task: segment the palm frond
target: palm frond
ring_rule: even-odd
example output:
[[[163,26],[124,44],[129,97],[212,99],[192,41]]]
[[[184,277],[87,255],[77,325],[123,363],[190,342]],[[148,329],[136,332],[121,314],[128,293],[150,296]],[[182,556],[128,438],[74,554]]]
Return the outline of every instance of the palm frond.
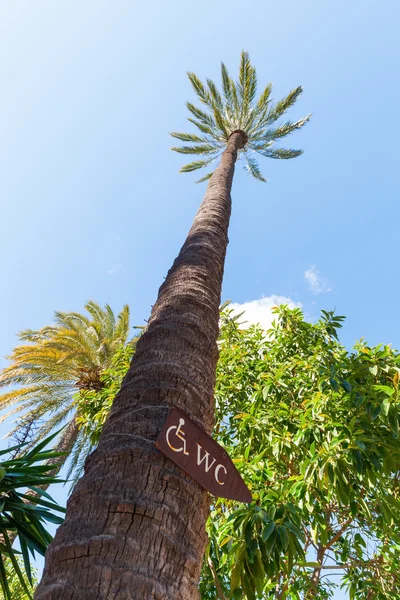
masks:
[[[230,77],[227,69],[223,62],[221,65],[221,72],[223,91],[226,103],[227,111],[231,118],[238,109],[237,102],[237,95],[234,94],[233,90],[236,86]]]
[[[176,132],[172,132],[169,134],[173,137],[182,141],[188,142],[199,143],[207,143],[210,141],[208,137],[203,136],[199,136],[192,134],[182,133]]]
[[[278,148],[276,149],[259,151],[262,155],[268,158],[277,159],[290,159],[295,158],[299,156],[303,153],[303,150],[286,149],[282,148]]]
[[[302,128],[311,118],[311,114],[306,116],[306,117],[295,122],[289,121],[283,124],[276,128],[272,128],[265,130],[263,137],[267,140],[273,140],[280,139],[287,136],[291,134],[297,130]]]
[[[195,161],[191,163],[189,163],[183,166],[180,170],[180,172],[189,172],[202,168],[206,166],[212,162],[211,160],[205,160],[201,161]]]
[[[206,125],[203,123],[192,118],[188,118],[189,123],[190,122],[194,125],[203,133],[207,134],[208,136],[212,136],[213,134],[213,130],[210,126]]]
[[[264,110],[268,108],[270,101],[270,97],[272,90],[272,83],[268,83],[266,87],[264,89],[258,100],[256,107],[256,108],[259,113]]]
[[[275,121],[279,118],[292,106],[293,106],[303,91],[303,87],[299,86],[293,90],[283,99],[277,102],[277,103],[269,112],[265,123],[270,123]]]
[[[189,110],[193,115],[196,119],[201,120],[199,121],[203,123],[203,125],[210,127],[212,130],[215,129],[215,122],[212,116],[202,111],[195,106],[191,103],[187,101],[186,105]]]
[[[207,79],[207,83],[212,101],[212,104],[217,106],[220,111],[224,111],[224,105],[223,100],[216,86],[212,80],[211,79]]]
[[[219,130],[220,133],[225,141],[228,141],[230,133],[225,120],[221,112],[215,104],[213,107],[213,112],[216,125]]]
[[[190,81],[194,90],[202,102],[206,104],[207,106],[211,107],[212,104],[210,96],[205,87],[196,74],[192,72],[188,72],[187,74]]]
[[[178,153],[187,154],[213,154],[219,150],[214,144],[203,144],[201,145],[187,146],[177,147],[173,147],[170,149]]]
[[[252,104],[255,98],[257,90],[257,78],[256,71],[251,64],[248,53],[243,51],[241,57],[239,80],[239,91],[241,102],[241,113],[240,117],[239,128],[243,128],[246,129],[246,124],[248,121],[248,115]]]
[[[85,305],[85,309],[91,316],[94,322],[96,322],[100,324],[103,323],[106,317],[106,313],[104,309],[102,309],[100,305],[96,302],[92,300],[89,300]]]
[[[195,182],[197,183],[201,183],[208,180],[212,177],[213,173],[213,172],[206,174],[205,176],[200,179]]]
[[[248,155],[247,151],[244,155],[246,163],[245,169],[256,179],[260,181],[265,182],[267,181],[262,175],[257,162],[255,158],[248,156]]]
[[[128,339],[129,335],[130,323],[130,310],[128,305],[124,305],[122,311],[118,314],[116,328],[115,326],[114,339],[115,337],[114,345],[124,345]]]
[[[40,496],[33,502],[27,502],[26,488],[37,488],[61,481],[50,474],[53,466],[40,464],[45,460],[54,457],[55,453],[43,450],[54,436],[51,436],[29,452],[24,452],[17,458],[2,462],[0,486],[1,503],[0,514],[0,532],[3,542],[1,552],[0,582],[5,600],[12,600],[3,561],[3,555],[9,558],[19,578],[27,596],[31,597],[29,590],[22,572],[16,559],[17,551],[13,549],[10,537],[18,537],[21,549],[26,575],[32,585],[30,558],[29,553],[33,556],[36,551],[44,555],[52,537],[43,525],[49,522],[59,524],[64,520],[53,512],[66,512],[53,501],[49,502],[43,500]]]

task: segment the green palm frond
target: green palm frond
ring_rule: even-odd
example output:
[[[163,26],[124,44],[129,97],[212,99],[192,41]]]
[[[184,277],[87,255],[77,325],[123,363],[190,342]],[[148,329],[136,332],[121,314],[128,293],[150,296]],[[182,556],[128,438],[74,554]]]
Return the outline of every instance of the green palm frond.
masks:
[[[213,135],[215,128],[215,123],[214,118],[210,115],[202,111],[189,102],[187,102],[186,105],[189,110],[193,115],[197,119],[206,127],[209,127],[210,135],[214,136]]]
[[[237,97],[235,84],[230,77],[227,69],[223,62],[221,64],[221,68],[222,84],[223,92],[225,100],[225,108],[227,115],[229,119],[233,119],[235,114],[238,110],[238,101]]]
[[[268,158],[279,159],[290,159],[295,158],[299,156],[303,153],[303,150],[286,149],[282,148],[277,148],[277,149],[261,151],[260,152],[262,155]]]
[[[185,142],[202,143],[207,143],[209,142],[209,138],[204,136],[197,136],[193,134],[189,134],[176,132],[173,132],[169,134],[175,138]]]
[[[285,97],[274,104],[271,99],[272,83],[268,83],[257,100],[257,73],[250,60],[248,52],[242,51],[239,69],[239,78],[236,83],[230,76],[225,64],[221,63],[222,90],[220,92],[212,80],[207,79],[205,84],[193,73],[187,73],[195,93],[204,107],[200,109],[190,102],[185,103],[191,115],[188,119],[203,135],[172,132],[172,137],[191,144],[172,148],[176,153],[204,155],[210,159],[195,161],[181,168],[180,172],[190,172],[204,167],[221,154],[226,147],[230,137],[234,131],[242,131],[248,140],[237,158],[245,160],[245,169],[255,178],[261,181],[267,181],[260,173],[257,161],[245,151],[249,149],[267,158],[282,159],[294,158],[302,154],[301,150],[288,149],[275,147],[275,142],[284,138],[304,126],[310,120],[311,114],[296,121],[277,122],[295,103],[303,91],[301,86],[295,88]],[[212,174],[208,174],[198,181],[204,181],[210,178]]]
[[[219,148],[214,144],[198,144],[200,145],[191,146],[173,147],[172,150],[184,154],[213,154],[219,151]]]
[[[200,179],[195,182],[197,183],[201,183],[208,180],[212,177],[213,173],[213,172],[206,174],[205,176]]]
[[[210,93],[212,104],[212,106],[217,108],[220,112],[224,110],[224,104],[223,99],[219,91],[213,81],[209,79],[207,79],[207,83]]]
[[[200,80],[196,75],[196,74],[192,72],[188,72],[187,74],[190,81],[192,85],[194,90],[198,96],[201,101],[209,107],[212,107],[212,103],[210,95],[206,88]]]
[[[246,151],[245,155],[245,159],[246,163],[245,168],[254,178],[259,180],[266,183],[266,179],[262,176],[256,159],[247,155],[249,154]]]
[[[202,132],[207,134],[212,135],[213,131],[213,126],[204,124],[204,123],[192,118],[188,118],[188,122],[189,121],[193,124]]]
[[[114,333],[114,341],[113,343],[114,347],[123,344],[125,344],[129,336],[130,320],[130,310],[128,305],[124,305],[123,309],[118,315]]]
[[[16,556],[20,553],[12,548],[12,539],[18,536],[26,577],[32,586],[31,560],[30,555],[35,556],[35,551],[43,555],[52,539],[45,526],[49,522],[59,524],[64,520],[54,512],[65,513],[65,509],[56,504],[52,498],[39,488],[61,481],[50,474],[53,466],[42,462],[60,456],[60,453],[46,450],[46,446],[51,442],[58,433],[54,434],[29,451],[25,451],[16,458],[11,457],[3,461],[4,454],[20,450],[24,444],[0,452],[1,459],[0,472],[0,533],[2,538],[0,557],[0,585],[5,600],[13,600],[11,594],[6,570],[3,562],[5,558],[9,559],[29,599],[32,597]],[[26,492],[27,488],[36,492],[36,496],[28,496]]]
[[[302,87],[299,86],[293,90],[283,99],[277,102],[277,104],[269,111],[267,122],[274,122],[279,118],[292,106],[293,106],[303,91]]]
[[[191,163],[189,163],[183,166],[180,170],[180,172],[189,172],[202,168],[206,166],[212,162],[212,160],[204,160],[200,161],[195,161]]]
[[[270,102],[270,97],[272,90],[272,83],[268,83],[264,89],[264,90],[260,96],[257,103],[256,109],[259,114],[261,114],[267,109],[268,109]]]

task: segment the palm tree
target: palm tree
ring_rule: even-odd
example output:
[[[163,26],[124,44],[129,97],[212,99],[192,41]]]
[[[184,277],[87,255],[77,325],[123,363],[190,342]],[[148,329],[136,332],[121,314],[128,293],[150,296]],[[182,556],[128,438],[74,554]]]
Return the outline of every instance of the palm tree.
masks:
[[[210,503],[207,493],[193,480],[155,449],[155,441],[171,406],[182,408],[209,433],[213,428],[215,371],[218,357],[217,344],[221,288],[231,207],[231,187],[237,156],[244,156],[251,174],[261,178],[252,153],[257,152],[270,158],[294,158],[300,151],[275,148],[274,141],[302,127],[308,119],[272,126],[298,98],[302,88],[297,88],[274,106],[270,100],[271,85],[256,102],[256,73],[246,53],[242,53],[239,81],[236,85],[229,77],[226,68],[222,67],[223,97],[210,80],[205,87],[193,73],[188,76],[206,111],[187,105],[195,118],[189,118],[201,131],[202,137],[186,134],[172,134],[180,139],[196,145],[180,147],[179,152],[206,154],[206,159],[183,168],[188,172],[205,165],[222,153],[220,162],[211,178],[204,198],[185,243],[161,287],[146,330],[139,341],[129,370],[117,395],[95,451],[86,463],[84,475],[75,488],[68,505],[66,518],[47,554],[44,574],[35,596],[36,600],[77,599],[156,599],[193,600],[198,598],[198,581],[206,542],[205,525]]]
[[[91,446],[79,430],[76,421],[76,411],[75,396],[79,390],[99,389],[103,386],[100,375],[110,364],[115,351],[122,345],[126,344],[129,333],[129,307],[125,305],[117,318],[108,304],[102,309],[95,301],[88,301],[85,306],[88,316],[73,312],[55,312],[55,323],[37,330],[27,330],[20,333],[19,338],[22,344],[17,346],[9,357],[10,364],[0,374],[0,387],[13,386],[12,389],[0,395],[0,409],[12,407],[11,411],[4,416],[3,420],[14,414],[23,412],[23,417],[17,420],[16,425],[9,435],[16,435],[21,442],[30,436],[32,445],[39,442],[66,421],[68,425],[64,428],[56,449],[65,453],[60,457],[52,458],[50,464],[56,465],[51,474],[56,474],[67,459],[71,457],[67,478],[75,470],[79,472]],[[43,423],[38,427],[42,419]]]

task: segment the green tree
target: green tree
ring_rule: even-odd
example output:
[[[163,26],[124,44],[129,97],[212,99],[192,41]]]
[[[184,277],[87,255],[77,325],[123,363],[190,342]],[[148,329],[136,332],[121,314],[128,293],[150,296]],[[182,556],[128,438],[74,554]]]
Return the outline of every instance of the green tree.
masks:
[[[398,476],[400,464],[399,423],[399,391],[400,355],[389,346],[371,347],[361,340],[350,353],[336,338],[343,319],[323,310],[321,320],[314,324],[305,321],[300,310],[280,306],[269,337],[257,326],[244,331],[228,310],[223,319],[216,392],[217,420],[216,437],[227,449],[252,491],[254,503],[246,507],[221,499],[216,501],[208,524],[209,546],[201,584],[202,598],[229,598],[328,599],[333,593],[332,575],[343,573],[342,586],[348,589],[350,600],[388,600],[400,596],[400,536],[400,490]]]
[[[85,306],[88,316],[73,312],[55,312],[55,323],[37,330],[27,330],[20,333],[19,338],[22,343],[16,347],[8,358],[10,363],[0,374],[0,387],[12,387],[0,396],[0,409],[13,407],[10,412],[4,416],[3,420],[15,414],[23,414],[10,434],[16,436],[23,441],[30,436],[32,445],[42,440],[66,421],[68,425],[64,429],[57,448],[64,453],[56,459],[54,473],[58,471],[67,459],[71,458],[67,478],[76,468],[79,473],[90,447],[76,425],[76,408],[74,398],[78,390],[100,390],[103,385],[101,378],[102,371],[108,367],[117,348],[128,341],[129,331],[129,307],[125,305],[117,318],[108,304],[103,308],[93,301],[88,301]]]
[[[127,374],[132,357],[134,353],[134,347],[130,344],[125,346],[121,346],[116,350],[109,366],[100,374],[100,380],[102,384],[102,388],[98,390],[93,389],[80,390],[76,395],[77,419],[77,423],[83,437],[93,450],[98,443],[101,432],[109,414],[115,397],[121,387],[124,376]]]
[[[247,506],[223,499],[215,500],[207,527],[209,539],[200,586],[202,600],[252,598],[299,599],[329,599],[340,582],[356,600],[390,600],[400,595],[400,502],[399,472],[400,450],[398,432],[400,355],[389,346],[370,347],[362,340],[350,352],[338,342],[337,333],[343,318],[324,311],[320,320],[313,324],[306,322],[300,310],[281,306],[276,312],[276,320],[268,337],[258,325],[244,330],[228,308],[222,315],[216,390],[216,437],[226,448],[252,491],[254,502]],[[125,375],[129,360],[123,347],[104,376],[106,385],[102,392],[80,392],[81,425],[95,440],[99,438],[113,394]]]
[[[44,556],[47,548],[52,539],[46,528],[47,522],[61,524],[63,520],[54,511],[64,513],[65,509],[56,504],[43,488],[47,488],[51,484],[61,481],[52,474],[52,464],[45,463],[58,457],[60,453],[45,448],[57,436],[57,431],[53,435],[43,440],[32,449],[21,452],[21,444],[0,452],[0,458],[9,453],[11,455],[0,463],[0,532],[1,536],[0,551],[0,586],[5,600],[15,600],[19,597],[24,598],[31,598],[29,587],[34,585],[35,579],[31,569],[30,554],[34,557],[36,551]],[[12,542],[17,537],[21,552],[12,548]],[[18,555],[22,554],[23,568]],[[33,492],[35,496],[30,496],[28,492]]]
[[[209,113],[193,108],[198,116],[191,121],[207,136],[198,143],[192,135],[174,134],[196,145],[179,149],[186,153],[207,153],[207,158],[217,156],[213,149],[223,150],[220,163],[210,180],[203,202],[195,218],[187,239],[161,287],[146,330],[140,339],[128,373],[116,398],[96,449],[85,466],[85,473],[72,494],[66,519],[47,555],[43,577],[37,591],[37,598],[58,598],[68,593],[69,598],[80,598],[82,582],[89,588],[94,587],[97,599],[118,597],[196,599],[200,568],[206,544],[205,525],[209,510],[209,501],[205,491],[158,453],[154,443],[171,405],[181,407],[208,432],[212,430],[214,419],[214,395],[220,298],[231,206],[230,194],[237,155],[247,154],[251,172],[257,176],[256,168],[249,154],[254,150],[273,158],[292,158],[299,152],[273,150],[273,136],[278,139],[301,127],[306,121],[269,128],[298,98],[301,87],[273,106],[269,98],[270,85],[256,101],[256,76],[247,54],[243,52],[238,84],[234,86],[223,67],[224,101],[210,80],[205,88],[193,74],[190,78]],[[92,545],[95,539],[108,539],[107,544]]]

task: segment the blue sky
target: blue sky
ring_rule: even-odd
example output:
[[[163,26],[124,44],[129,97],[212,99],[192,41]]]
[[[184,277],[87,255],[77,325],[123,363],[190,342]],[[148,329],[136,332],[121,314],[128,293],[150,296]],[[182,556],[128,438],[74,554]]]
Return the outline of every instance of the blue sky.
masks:
[[[268,184],[253,181],[238,167],[233,190],[233,212],[222,299],[241,303],[254,301],[250,308],[266,318],[273,294],[301,303],[308,317],[315,318],[323,307],[347,316],[342,338],[348,346],[363,335],[372,345],[382,341],[400,348],[398,254],[398,138],[399,59],[398,32],[400,5],[397,1],[339,0],[328,2],[317,0],[189,2],[176,0],[141,3],[128,1],[23,0],[0,4],[0,190],[1,194],[0,247],[2,268],[0,356],[11,352],[17,330],[47,325],[55,309],[80,311],[88,298],[110,303],[117,312],[124,303],[130,303],[134,325],[147,319],[158,288],[184,238],[204,192],[204,185],[195,185],[196,174],[177,174],[183,158],[169,151],[169,131],[190,131],[184,102],[193,97],[185,72],[192,69],[201,77],[218,78],[221,59],[235,75],[241,49],[248,49],[262,84],[272,80],[276,99],[301,83],[305,93],[289,115],[296,119],[312,111],[312,122],[290,142],[305,149],[304,156],[292,161],[264,161],[262,165]]]

